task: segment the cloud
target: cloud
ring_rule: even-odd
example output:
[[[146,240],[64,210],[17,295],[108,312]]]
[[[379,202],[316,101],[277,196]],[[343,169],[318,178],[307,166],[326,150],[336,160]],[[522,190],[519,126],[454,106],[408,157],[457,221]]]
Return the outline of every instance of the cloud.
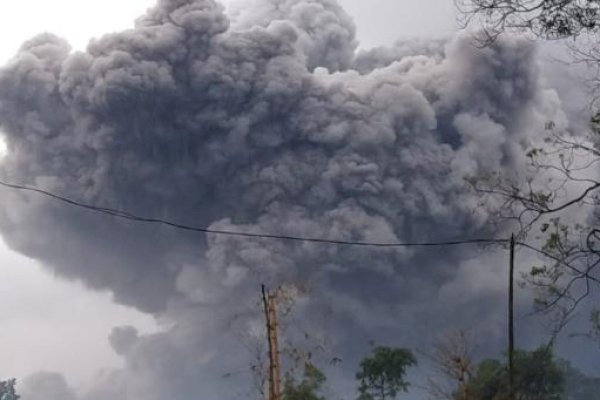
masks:
[[[137,21],[136,28],[92,41],[85,52],[72,52],[65,41],[47,33],[25,43],[14,59],[0,70],[0,121],[9,151],[0,168],[4,180],[34,185],[81,201],[190,224],[250,232],[383,242],[440,240],[492,235],[487,213],[464,188],[464,177],[489,170],[516,169],[523,163],[522,149],[543,131],[545,122],[561,114],[554,93],[543,86],[533,44],[509,38],[483,50],[473,47],[469,38],[461,35],[447,41],[357,53],[353,22],[333,0],[262,0],[229,16],[213,0],[162,0]],[[493,285],[494,274],[473,275],[472,249],[419,250],[358,248],[186,233],[163,227],[119,221],[67,207],[46,198],[6,191],[0,200],[0,230],[11,248],[39,260],[61,276],[82,281],[91,288],[111,290],[116,301],[152,314],[166,325],[163,332],[141,336],[131,328],[117,328],[109,338],[114,349],[126,359],[123,370],[104,371],[82,396],[87,400],[157,398],[187,399],[192,392],[211,400],[246,390],[249,378],[242,376],[226,382],[222,375],[250,362],[243,340],[256,340],[256,326],[260,326],[259,285],[295,284],[309,288],[294,313],[313,331],[327,332],[333,352],[356,359],[371,338],[408,346],[422,344],[425,333],[466,319],[438,318],[460,305],[465,317],[479,306],[482,323],[496,324],[497,290],[482,290]],[[460,283],[483,288],[469,304],[461,304]]]

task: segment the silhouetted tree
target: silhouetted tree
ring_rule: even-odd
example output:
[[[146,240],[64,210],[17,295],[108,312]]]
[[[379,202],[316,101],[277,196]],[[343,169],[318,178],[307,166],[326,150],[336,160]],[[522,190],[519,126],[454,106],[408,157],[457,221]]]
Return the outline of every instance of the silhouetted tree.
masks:
[[[16,393],[15,387],[16,383],[15,379],[4,381],[0,381],[0,400],[17,400],[21,397]]]
[[[585,33],[597,33],[600,27],[600,3],[596,0],[457,0],[456,3],[464,14],[466,23],[470,23],[476,16],[481,23],[487,39],[492,40],[507,29],[515,29],[530,32],[539,37],[550,39],[572,37]]]
[[[433,343],[432,349],[428,352],[423,352],[433,363],[436,374],[428,379],[427,390],[432,398],[443,400],[469,400],[468,384],[473,374],[475,366],[473,360],[473,353],[474,349],[473,340],[465,331],[446,333]]]
[[[600,119],[592,125],[592,134],[590,138],[570,136],[567,132],[555,132],[553,124],[549,123],[547,140],[527,150],[528,168],[517,177],[509,176],[498,171],[469,179],[473,189],[482,196],[482,200],[498,205],[498,220],[514,222],[520,247],[526,247],[536,252],[542,261],[532,267],[528,274],[524,275],[525,281],[533,287],[536,293],[536,307],[539,312],[548,314],[555,322],[553,335],[559,332],[584,300],[600,287],[600,179],[595,178],[595,169],[600,161]]]
[[[520,351],[515,352],[515,399],[520,400],[565,400],[564,394],[564,372],[559,363],[555,360],[551,349],[546,346],[530,352]],[[468,384],[470,400],[504,400],[509,399],[508,386],[508,370],[505,364],[497,360],[487,359],[479,363],[472,378]],[[455,399],[462,399],[462,393],[456,392]]]
[[[377,399],[382,400],[395,398],[399,391],[408,391],[409,384],[405,379],[406,371],[408,368],[417,364],[416,358],[410,350],[402,348],[378,347],[373,349],[372,355],[363,359],[360,364],[360,369],[355,378],[359,381],[359,400],[373,400]]]
[[[546,262],[532,268],[527,280],[537,290],[537,304],[539,311],[551,314],[556,323],[553,335],[562,329],[579,304],[600,285],[600,213],[600,180],[596,179],[596,168],[600,159],[600,113],[596,107],[591,113],[589,136],[585,137],[558,130],[552,121],[546,122],[549,134],[544,143],[528,149],[530,168],[526,171],[518,171],[519,177],[510,176],[498,171],[492,171],[486,176],[471,181],[478,192],[494,197],[494,202],[503,204],[499,214],[520,224],[519,239],[523,241],[528,233],[534,232],[540,236],[541,249],[546,255]],[[596,74],[587,86],[596,102],[600,99],[600,0],[455,0],[464,17],[464,24],[483,29],[478,37],[483,45],[490,45],[502,32],[509,31],[529,34],[541,39],[573,38],[566,44],[572,51],[573,61],[586,63]],[[588,212],[590,216],[584,223],[569,221],[569,216],[576,212]]]

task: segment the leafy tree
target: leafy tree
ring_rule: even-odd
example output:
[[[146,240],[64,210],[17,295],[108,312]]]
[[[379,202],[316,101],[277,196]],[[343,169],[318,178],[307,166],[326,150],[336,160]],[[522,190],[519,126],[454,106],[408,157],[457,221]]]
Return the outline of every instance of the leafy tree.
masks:
[[[515,398],[519,400],[566,400],[563,395],[565,384],[564,372],[559,362],[554,359],[551,349],[547,347],[542,347],[531,352],[519,351],[515,352],[515,380],[514,384]],[[478,364],[475,373],[468,385],[471,400],[509,400],[508,375],[507,366],[498,360],[488,359]],[[462,398],[458,392],[455,396],[457,400]]]
[[[307,362],[304,366],[303,379],[297,384],[291,374],[286,375],[283,391],[283,400],[324,400],[324,398],[318,394],[326,380],[325,375],[311,363]]]
[[[395,398],[399,391],[407,392],[409,384],[405,379],[406,369],[417,364],[416,358],[410,350],[402,348],[380,347],[373,348],[372,355],[363,359],[360,364],[360,369],[355,378],[359,381],[359,400],[373,400],[377,399],[382,400]]]
[[[492,359],[485,359],[477,365],[475,374],[467,385],[469,392],[474,400],[499,400],[501,395],[504,395],[506,391],[506,368],[500,361]],[[454,395],[457,400],[461,398],[458,392]]]
[[[518,352],[515,356],[515,367],[517,372],[515,385],[518,398],[525,400],[557,400],[561,399],[564,388],[564,378],[563,373],[553,356],[552,350],[547,347],[543,347],[531,352]]]
[[[16,393],[15,387],[16,383],[15,379],[4,381],[0,381],[0,400],[17,400],[21,397]]]

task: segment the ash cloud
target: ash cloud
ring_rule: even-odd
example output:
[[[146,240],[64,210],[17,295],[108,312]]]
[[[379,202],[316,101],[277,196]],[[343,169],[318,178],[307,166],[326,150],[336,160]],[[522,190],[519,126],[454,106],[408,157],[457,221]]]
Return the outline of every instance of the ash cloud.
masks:
[[[19,393],[23,398],[33,400],[76,400],[76,395],[73,389],[69,387],[64,378],[60,374],[48,372],[38,372],[26,378],[19,386]]]
[[[36,186],[81,201],[190,224],[220,229],[377,242],[418,241],[493,235],[488,213],[464,188],[464,177],[490,170],[515,169],[523,164],[522,149],[539,136],[548,120],[565,123],[556,94],[542,85],[534,47],[528,42],[506,38],[486,50],[473,47],[468,36],[458,36],[447,41],[356,52],[355,29],[350,17],[332,0],[259,0],[226,16],[221,5],[211,0],[161,0],[128,31],[110,34],[91,42],[85,52],[73,52],[65,41],[48,33],[26,42],[14,59],[0,70],[0,122],[9,151],[0,168],[6,181]],[[371,339],[408,346],[421,345],[425,333],[467,324],[492,331],[501,321],[497,270],[504,264],[489,251],[470,248],[429,251],[401,249],[380,250],[183,233],[168,228],[113,220],[33,195],[4,191],[0,200],[0,231],[11,248],[37,259],[60,276],[85,282],[90,288],[111,290],[116,301],[152,314],[165,323],[165,332],[141,336],[131,327],[116,328],[109,341],[125,361],[124,369],[104,372],[80,397],[87,400],[186,399],[193,393],[210,400],[239,394],[248,386],[248,377],[234,378],[238,386],[223,380],[223,374],[248,363],[237,332],[252,337],[261,325],[257,300],[259,284],[296,284],[310,289],[299,297],[297,312],[311,328],[329,338],[331,351],[349,361],[341,367],[351,371]]]

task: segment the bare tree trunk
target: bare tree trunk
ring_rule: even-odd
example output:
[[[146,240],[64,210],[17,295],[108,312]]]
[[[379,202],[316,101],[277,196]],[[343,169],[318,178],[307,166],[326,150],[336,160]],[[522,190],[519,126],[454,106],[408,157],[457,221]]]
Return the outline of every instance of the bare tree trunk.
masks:
[[[279,351],[278,347],[277,328],[276,301],[276,295],[268,293],[264,285],[262,285],[262,297],[265,314],[268,339],[269,357],[269,396],[268,400],[281,400],[280,382],[281,382],[280,374]]]

